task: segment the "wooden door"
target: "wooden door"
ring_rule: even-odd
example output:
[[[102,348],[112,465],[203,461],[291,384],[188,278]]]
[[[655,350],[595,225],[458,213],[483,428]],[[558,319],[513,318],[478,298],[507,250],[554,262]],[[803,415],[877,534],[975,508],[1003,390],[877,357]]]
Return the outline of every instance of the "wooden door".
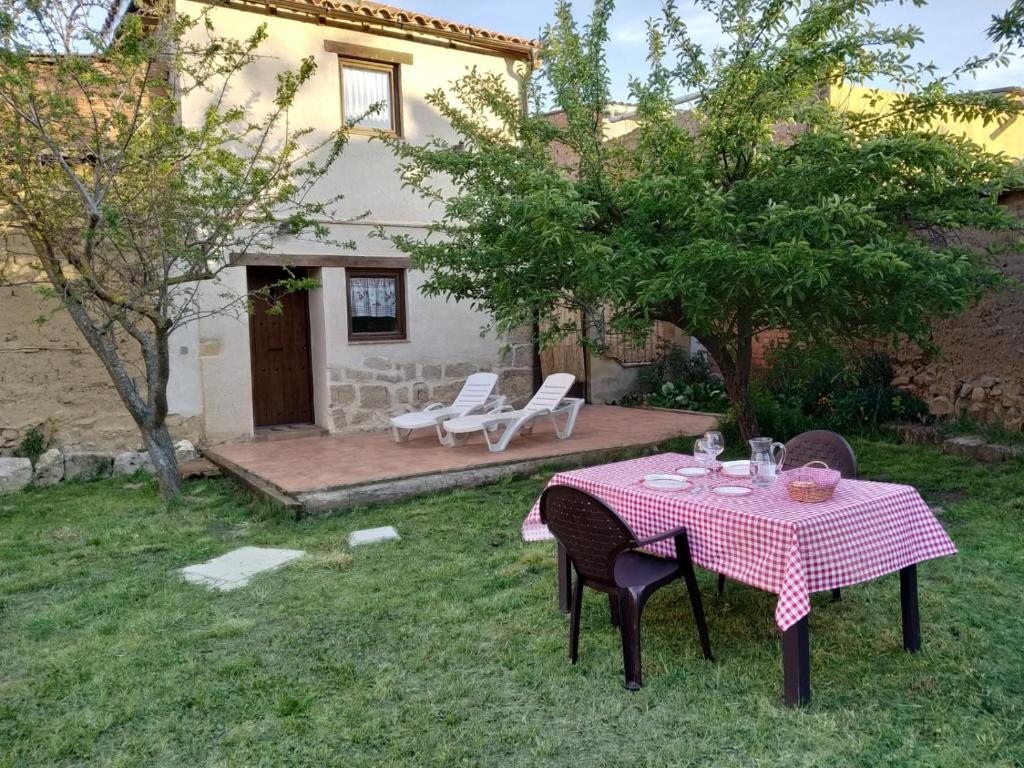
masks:
[[[306,291],[277,294],[283,310],[275,315],[268,312],[274,304],[266,299],[256,299],[250,319],[250,336],[254,421],[256,427],[314,422],[308,299]],[[247,271],[249,291],[270,286],[286,277],[287,273],[279,267],[249,267]],[[299,270],[291,270],[300,278]]]

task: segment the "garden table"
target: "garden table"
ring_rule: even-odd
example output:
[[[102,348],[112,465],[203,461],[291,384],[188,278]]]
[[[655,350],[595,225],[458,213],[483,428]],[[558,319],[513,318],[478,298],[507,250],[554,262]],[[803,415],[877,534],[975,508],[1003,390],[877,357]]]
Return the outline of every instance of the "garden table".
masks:
[[[916,563],[956,553],[956,547],[913,486],[845,479],[840,481],[831,500],[817,503],[801,503],[790,500],[783,479],[769,489],[756,489],[748,496],[723,496],[709,491],[656,491],[641,484],[646,474],[673,472],[677,467],[697,465],[693,457],[670,453],[558,473],[549,483],[570,486],[599,497],[628,523],[640,540],[685,525],[694,563],[710,571],[778,595],[774,618],[782,633],[785,703],[794,707],[810,701],[808,618],[811,593],[841,588],[899,571],[904,648],[912,653],[921,649]],[[522,536],[527,542],[552,538],[539,518],[539,501],[522,524]],[[567,610],[571,570],[565,553],[559,548],[559,597],[561,610]],[[650,545],[650,552],[667,557],[675,557],[672,538]],[[706,482],[711,486],[749,482],[712,474]]]

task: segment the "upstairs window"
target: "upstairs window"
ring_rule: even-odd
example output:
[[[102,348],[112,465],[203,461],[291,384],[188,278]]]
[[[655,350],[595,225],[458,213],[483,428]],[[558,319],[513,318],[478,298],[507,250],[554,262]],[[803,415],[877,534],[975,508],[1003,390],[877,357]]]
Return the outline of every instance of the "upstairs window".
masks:
[[[382,131],[401,136],[400,107],[398,65],[340,58],[339,62],[340,70],[342,113],[343,122],[356,120],[353,130],[358,133],[374,133]],[[373,114],[368,114],[376,104],[378,108]]]

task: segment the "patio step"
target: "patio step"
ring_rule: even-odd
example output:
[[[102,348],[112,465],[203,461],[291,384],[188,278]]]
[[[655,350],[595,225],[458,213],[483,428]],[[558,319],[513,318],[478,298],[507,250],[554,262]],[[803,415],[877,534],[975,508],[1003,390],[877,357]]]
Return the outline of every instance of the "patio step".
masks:
[[[309,424],[294,424],[290,425],[279,425],[268,427],[260,427],[255,430],[253,440],[255,442],[269,442],[316,437],[325,437],[329,435],[329,431],[325,428]]]
[[[203,451],[205,458],[220,470],[223,475],[239,484],[257,500],[263,498],[281,506],[297,520],[303,519],[305,511],[304,505],[294,497],[284,492],[271,483],[220,455],[215,451],[208,448]]]

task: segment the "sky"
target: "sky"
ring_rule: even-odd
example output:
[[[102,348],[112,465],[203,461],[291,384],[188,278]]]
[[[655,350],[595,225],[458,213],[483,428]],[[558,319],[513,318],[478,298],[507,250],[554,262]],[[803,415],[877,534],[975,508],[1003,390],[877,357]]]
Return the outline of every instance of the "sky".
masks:
[[[873,13],[872,18],[878,25],[913,24],[922,30],[924,41],[914,52],[919,61],[934,63],[943,75],[971,56],[988,52],[992,47],[984,34],[992,15],[1006,10],[1012,0],[932,0],[923,8],[894,3]],[[536,37],[542,26],[552,18],[554,0],[504,0],[500,2],[477,0],[390,0],[393,4],[454,21],[527,37]],[[646,48],[644,20],[659,13],[662,0],[618,0],[611,22],[608,60],[612,74],[612,100],[627,101],[629,75],[644,75],[646,71]],[[1024,85],[1024,60],[1017,59],[1007,68],[991,68],[972,81],[964,82],[964,89],[984,89],[1012,85]],[[689,22],[693,36],[708,48],[720,37],[714,19],[696,8],[691,0],[677,0],[679,10]],[[591,0],[574,0],[577,17],[585,21],[592,5]]]

